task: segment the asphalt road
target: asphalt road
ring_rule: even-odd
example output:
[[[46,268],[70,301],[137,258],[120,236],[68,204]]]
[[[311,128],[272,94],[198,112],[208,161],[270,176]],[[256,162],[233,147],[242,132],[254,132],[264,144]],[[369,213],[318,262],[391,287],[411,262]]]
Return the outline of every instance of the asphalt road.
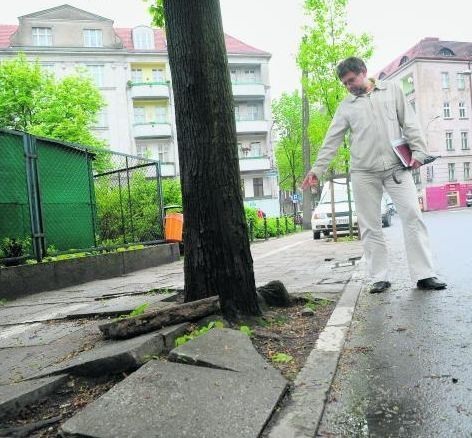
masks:
[[[400,221],[396,215],[392,227],[384,229],[391,251],[392,290],[373,296],[365,290],[361,293],[351,329],[338,369],[321,424],[317,436],[331,437],[472,437],[472,293],[472,208],[466,209],[426,213],[425,217],[429,230],[439,277],[448,283],[448,289],[443,291],[421,291],[416,289],[408,277]]]

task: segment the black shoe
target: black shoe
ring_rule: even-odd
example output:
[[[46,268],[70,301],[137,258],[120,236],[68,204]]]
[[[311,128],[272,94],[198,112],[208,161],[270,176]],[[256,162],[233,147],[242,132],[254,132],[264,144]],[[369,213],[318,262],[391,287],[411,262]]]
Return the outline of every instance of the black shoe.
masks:
[[[436,277],[432,277],[428,278],[422,279],[417,282],[417,287],[418,289],[427,290],[439,290],[447,288],[447,284],[442,282],[439,282]]]
[[[372,293],[379,293],[383,292],[389,288],[391,287],[391,283],[388,281],[381,281],[373,284],[369,292]]]

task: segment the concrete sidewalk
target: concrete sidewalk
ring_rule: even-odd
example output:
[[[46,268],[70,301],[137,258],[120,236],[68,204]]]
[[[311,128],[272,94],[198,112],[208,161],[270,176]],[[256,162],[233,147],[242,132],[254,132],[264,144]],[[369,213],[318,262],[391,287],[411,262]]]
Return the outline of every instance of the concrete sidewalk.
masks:
[[[186,327],[176,327],[173,332],[158,332],[153,335],[145,335],[121,343],[118,351],[107,341],[103,340],[97,326],[111,315],[128,313],[142,303],[146,303],[155,308],[168,306],[168,293],[152,293],[155,289],[172,291],[183,287],[183,262],[179,261],[171,264],[139,271],[117,278],[95,281],[64,289],[41,293],[9,302],[0,308],[0,402],[7,397],[11,405],[11,393],[9,384],[33,377],[54,374],[59,376],[52,383],[45,379],[47,385],[57,385],[63,374],[80,367],[93,372],[102,368],[104,358],[114,372],[120,371],[120,366],[127,365],[135,369],[145,363],[146,357],[172,343],[173,337],[182,332]],[[253,255],[257,286],[272,280],[281,280],[290,293],[311,292],[314,297],[325,298],[336,301],[340,298],[357,267],[348,260],[361,257],[362,251],[359,242],[337,243],[313,240],[311,231],[253,244],[251,250]],[[29,391],[21,387],[22,394]]]

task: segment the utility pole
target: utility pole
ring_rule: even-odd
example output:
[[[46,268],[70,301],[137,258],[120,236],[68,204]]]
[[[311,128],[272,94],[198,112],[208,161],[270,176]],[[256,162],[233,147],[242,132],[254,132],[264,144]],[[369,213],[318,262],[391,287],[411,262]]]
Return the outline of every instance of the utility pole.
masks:
[[[336,226],[335,205],[335,199],[334,178],[334,172],[332,169],[331,173],[330,182],[331,204],[331,211],[332,217],[331,217],[333,237],[334,242],[337,242],[337,231]]]
[[[305,176],[311,167],[310,158],[310,145],[308,137],[309,111],[309,104],[304,85],[306,82],[308,75],[306,69],[302,73],[302,148],[304,172]],[[310,187],[303,189],[303,229],[311,229],[312,194]]]

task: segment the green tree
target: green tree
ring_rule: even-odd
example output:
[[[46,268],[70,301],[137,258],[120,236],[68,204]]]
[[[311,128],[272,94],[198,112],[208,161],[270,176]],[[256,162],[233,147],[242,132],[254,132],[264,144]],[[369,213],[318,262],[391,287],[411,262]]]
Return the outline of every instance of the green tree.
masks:
[[[278,138],[275,150],[275,154],[279,176],[279,185],[281,189],[289,190],[295,193],[298,185],[301,181],[304,175],[302,156],[302,100],[297,90],[291,94],[283,93],[279,99],[273,101],[272,109],[274,125]]]
[[[339,104],[346,95],[346,91],[336,75],[336,65],[342,60],[350,56],[357,56],[367,60],[372,54],[372,38],[367,34],[356,35],[347,31],[346,9],[348,0],[305,0],[305,11],[311,20],[311,24],[307,26],[299,48],[298,63],[301,69],[307,72],[306,79],[303,85],[311,104],[318,109],[310,123],[309,133],[311,143],[316,157],[330,123]],[[331,170],[344,172],[349,158],[348,151],[349,144],[345,143],[345,148],[341,149],[330,165]]]
[[[93,135],[90,129],[96,121],[97,115],[104,105],[103,100],[99,91],[88,77],[78,73],[59,80],[42,70],[38,62],[29,62],[24,54],[19,54],[16,58],[0,62],[0,127],[18,130],[58,140],[92,146],[103,146],[104,142]]]
[[[255,285],[253,266],[241,191],[233,101],[220,8],[218,0],[158,0],[153,3],[154,18],[162,24],[164,14],[174,95],[185,225],[185,253],[184,264],[185,286],[185,301],[191,301],[213,295],[219,295],[222,312],[226,318],[233,319],[260,314]]]

